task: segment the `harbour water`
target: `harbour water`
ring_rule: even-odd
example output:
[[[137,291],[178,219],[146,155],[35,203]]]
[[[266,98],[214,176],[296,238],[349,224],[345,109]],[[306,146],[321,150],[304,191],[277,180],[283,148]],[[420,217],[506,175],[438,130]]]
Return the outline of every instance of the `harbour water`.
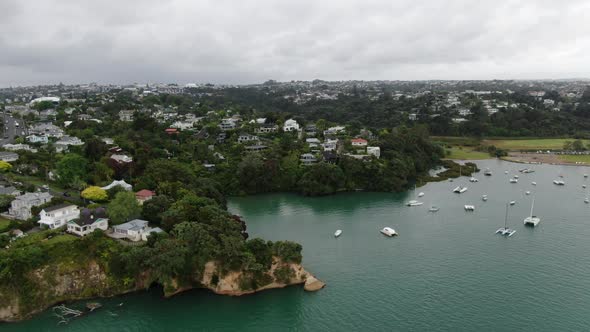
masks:
[[[238,329],[242,331],[281,330],[324,331],[390,331],[506,331],[523,330],[546,331],[590,331],[590,204],[584,204],[585,192],[581,185],[590,181],[582,176],[590,172],[589,168],[533,165],[534,173],[522,174],[516,171],[526,165],[490,160],[476,163],[482,170],[488,167],[494,172],[490,178],[477,173],[478,183],[469,183],[467,177],[448,182],[432,183],[413,191],[400,194],[372,193],[350,193],[318,198],[308,198],[290,194],[276,194],[230,199],[229,210],[245,217],[250,235],[270,240],[294,240],[304,245],[304,267],[328,284],[326,288],[316,293],[306,293],[298,286],[236,298],[215,295],[203,290],[191,291],[169,299],[162,299],[158,289],[100,301],[105,307],[92,314],[60,326],[49,311],[19,324],[0,324],[0,331],[219,331]],[[509,208],[508,226],[518,231],[511,237],[496,236],[495,231],[504,224],[505,203],[512,200],[517,203]],[[523,219],[528,216],[533,196],[535,200],[535,214],[542,219],[537,228],[524,228]],[[415,198],[416,192],[425,192],[422,206],[408,208],[404,203]],[[387,225],[399,233],[399,237],[387,238],[378,232]],[[468,186],[468,191],[459,195],[451,192],[459,183]],[[566,186],[556,186],[551,182],[562,174]],[[519,184],[510,184],[509,179],[514,174],[520,175]],[[475,205],[475,212],[464,212],[464,204]],[[436,214],[427,211],[432,204],[441,208]],[[343,233],[338,239],[332,234],[342,228]],[[482,194],[488,194],[488,202],[481,201]]]

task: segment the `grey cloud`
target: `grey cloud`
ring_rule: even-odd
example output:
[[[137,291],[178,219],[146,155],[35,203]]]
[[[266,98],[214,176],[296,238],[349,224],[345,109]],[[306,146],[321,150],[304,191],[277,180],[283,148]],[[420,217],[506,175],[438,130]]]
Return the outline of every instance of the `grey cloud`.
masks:
[[[153,82],[180,82],[250,83],[272,78],[281,80],[302,79],[464,79],[575,77],[590,77],[590,66],[584,59],[590,48],[590,22],[583,16],[590,8],[588,1],[504,0],[489,2],[458,0],[439,1],[381,0],[276,1],[270,0],[177,0],[173,1],[139,0],[114,1],[64,0],[2,0],[0,7],[0,86],[61,82],[72,83],[97,81],[106,83]]]

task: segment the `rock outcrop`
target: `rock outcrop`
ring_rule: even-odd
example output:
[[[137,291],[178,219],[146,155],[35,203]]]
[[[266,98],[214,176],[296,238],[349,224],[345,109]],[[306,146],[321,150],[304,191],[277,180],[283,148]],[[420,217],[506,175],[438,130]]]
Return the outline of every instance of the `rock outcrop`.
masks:
[[[325,287],[325,283],[318,279],[313,276],[309,276],[306,281],[304,285],[304,290],[311,292],[314,292],[319,290]]]

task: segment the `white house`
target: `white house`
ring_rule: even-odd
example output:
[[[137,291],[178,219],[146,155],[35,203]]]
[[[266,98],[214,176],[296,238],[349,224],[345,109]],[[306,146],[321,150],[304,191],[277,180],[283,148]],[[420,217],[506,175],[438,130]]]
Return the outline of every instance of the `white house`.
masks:
[[[42,209],[39,214],[40,220],[37,222],[42,226],[46,226],[51,229],[59,228],[66,225],[70,221],[79,218],[80,214],[80,211],[77,206],[70,204],[66,203]]]
[[[34,153],[38,152],[38,150],[34,148],[27,144],[23,144],[19,143],[20,144],[6,144],[2,146],[5,149],[9,151],[17,151],[21,150],[28,151]]]
[[[290,120],[286,120],[283,127],[283,131],[288,132],[293,131],[297,131],[300,129],[300,125],[294,120],[292,119],[288,119]]]
[[[106,210],[100,206],[99,208],[92,210],[86,208],[79,212],[79,218],[68,221],[67,226],[67,231],[74,234],[81,236],[87,235],[97,229],[100,229],[104,231],[108,230],[108,220],[106,216]]]
[[[367,154],[375,156],[376,158],[380,158],[380,147],[369,147],[371,146],[367,147]]]
[[[99,229],[106,231],[108,228],[108,218],[102,218],[92,219],[94,218],[86,219],[81,218],[79,219],[72,220],[67,223],[67,231],[70,233],[75,234],[79,236],[85,236],[93,232],[94,230]]]
[[[49,141],[47,136],[35,135],[31,135],[26,137],[27,141],[31,143],[36,143],[47,144],[48,142]]]
[[[119,225],[113,226],[113,232],[112,236],[118,238],[124,238],[128,239],[132,241],[147,241],[147,237],[152,233],[157,232],[162,232],[162,230],[158,228],[152,228],[148,226],[148,221],[139,219],[135,219],[128,222]]]
[[[17,153],[12,152],[0,151],[0,160],[8,162],[10,162],[18,160],[19,156]]]
[[[58,140],[55,144],[57,145],[61,145],[70,146],[70,145],[77,146],[83,145],[85,143],[82,140],[77,137],[64,135],[63,137]]]
[[[244,133],[239,135],[238,139],[237,139],[239,143],[241,143],[253,141],[259,141],[259,140],[258,136],[257,136]]]
[[[32,207],[42,205],[48,202],[52,199],[52,195],[46,192],[38,192],[36,193],[27,193],[23,195],[17,197],[11,202],[11,206],[9,209],[9,215],[17,219],[24,220],[28,219],[32,217],[31,210]]]
[[[367,140],[360,138],[354,138],[356,139],[352,139],[351,142],[352,146],[359,147],[366,147],[368,143]]]
[[[115,180],[110,184],[106,186],[100,188],[104,190],[108,190],[114,187],[119,186],[123,187],[124,189],[128,191],[132,190],[132,185],[127,183],[123,180]]]

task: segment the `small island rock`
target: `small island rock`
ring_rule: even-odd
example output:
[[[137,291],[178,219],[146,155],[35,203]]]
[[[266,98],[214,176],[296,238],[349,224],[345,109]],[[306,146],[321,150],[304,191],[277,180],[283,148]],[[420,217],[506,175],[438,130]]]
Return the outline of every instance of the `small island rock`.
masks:
[[[309,276],[306,281],[304,286],[304,290],[306,291],[313,292],[317,291],[325,287],[325,283],[318,279],[313,276]]]

